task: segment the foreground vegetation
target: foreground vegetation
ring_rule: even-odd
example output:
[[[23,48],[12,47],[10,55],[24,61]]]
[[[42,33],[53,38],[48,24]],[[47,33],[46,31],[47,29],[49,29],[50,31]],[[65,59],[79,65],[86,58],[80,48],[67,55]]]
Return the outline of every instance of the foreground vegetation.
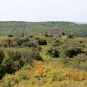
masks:
[[[51,29],[54,27],[60,28],[66,35],[73,34],[77,35],[81,37],[87,37],[87,32],[86,34],[87,30],[87,24],[82,24],[78,25],[80,24],[76,24],[69,22],[53,22],[55,21],[51,22],[24,22],[18,21],[20,22],[15,21],[11,22],[13,21],[4,22],[6,21],[2,22],[1,20],[0,25],[0,36],[5,36],[9,34],[12,34],[14,36],[19,36],[23,33],[26,35],[31,34],[35,34],[43,32],[46,33]]]
[[[55,37],[55,38],[46,34],[39,34],[37,35],[29,35],[25,36],[23,35],[20,37],[16,37],[6,36],[0,37],[0,87],[87,87],[87,43],[87,38],[84,38],[78,37],[74,35],[63,36]]]

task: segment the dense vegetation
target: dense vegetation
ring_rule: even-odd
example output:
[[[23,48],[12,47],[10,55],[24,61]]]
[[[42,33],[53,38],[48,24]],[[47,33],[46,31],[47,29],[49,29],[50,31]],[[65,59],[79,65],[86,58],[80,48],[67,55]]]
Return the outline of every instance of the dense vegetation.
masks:
[[[86,87],[87,85],[87,38],[85,38],[77,37],[76,35],[72,35],[55,37],[55,38],[46,34],[41,34],[33,35],[35,34],[25,36],[23,32],[20,36],[13,36],[9,34],[8,36],[0,36],[0,87]]]
[[[5,36],[10,34],[14,36],[20,36],[24,34],[24,35],[33,34],[41,33],[42,32],[47,33],[48,31],[49,30],[53,28],[54,27],[56,27],[62,30],[66,35],[73,34],[74,34],[81,37],[87,37],[87,32],[86,34],[87,30],[87,24],[76,24],[69,22],[20,22],[22,21],[18,22],[15,21],[11,22],[13,21],[9,22],[11,21],[7,22],[2,22],[1,20],[0,25],[0,36],[4,36],[3,35]]]

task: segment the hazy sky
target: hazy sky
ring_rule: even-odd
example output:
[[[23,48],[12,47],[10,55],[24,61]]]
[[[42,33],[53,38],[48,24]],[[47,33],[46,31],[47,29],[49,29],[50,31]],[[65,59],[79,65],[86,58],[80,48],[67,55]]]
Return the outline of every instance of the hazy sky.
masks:
[[[83,22],[87,22],[87,0],[0,0],[0,21],[27,21],[31,22],[36,21],[36,22],[43,21],[72,21]]]

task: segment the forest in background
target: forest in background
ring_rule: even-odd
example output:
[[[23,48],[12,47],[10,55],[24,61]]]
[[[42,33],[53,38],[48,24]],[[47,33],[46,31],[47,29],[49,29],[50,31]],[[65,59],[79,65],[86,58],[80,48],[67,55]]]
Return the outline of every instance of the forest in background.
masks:
[[[66,35],[73,34],[74,34],[81,37],[87,37],[87,32],[86,34],[87,30],[87,24],[77,24],[70,22],[63,22],[59,21],[61,22],[55,21],[50,22],[52,21],[49,22],[31,22],[17,21],[0,21],[0,36],[5,36],[9,34],[11,34],[15,36],[19,36],[23,33],[26,35],[30,34],[34,34],[41,33],[41,32],[46,33],[51,29],[55,27],[56,27],[62,30],[62,33],[63,31]]]

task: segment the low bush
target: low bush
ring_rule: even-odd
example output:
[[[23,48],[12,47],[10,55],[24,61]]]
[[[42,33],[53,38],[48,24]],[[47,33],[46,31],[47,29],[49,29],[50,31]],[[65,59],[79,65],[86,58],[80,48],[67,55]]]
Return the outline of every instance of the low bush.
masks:
[[[52,48],[49,48],[49,50],[47,50],[47,53],[45,53],[53,57],[54,58],[58,58],[59,57],[59,53],[58,48],[54,47],[50,47]]]
[[[84,53],[83,52],[83,50],[79,47],[68,47],[67,52],[67,56],[71,58],[77,55],[78,54]]]
[[[8,37],[13,37],[13,35],[12,34],[8,34]]]
[[[0,64],[1,64],[3,60],[5,55],[4,54],[3,50],[0,50]]]
[[[43,39],[39,39],[38,42],[39,45],[47,45],[47,41]]]
[[[11,48],[8,49],[8,48],[3,51],[0,51],[0,80],[5,74],[6,73],[11,74],[18,70],[25,65],[30,64],[31,66],[34,60],[38,60],[42,61],[42,59],[38,51],[33,48],[34,49],[30,48],[28,49],[27,47],[26,49],[22,48],[18,49],[14,48],[10,49]]]

